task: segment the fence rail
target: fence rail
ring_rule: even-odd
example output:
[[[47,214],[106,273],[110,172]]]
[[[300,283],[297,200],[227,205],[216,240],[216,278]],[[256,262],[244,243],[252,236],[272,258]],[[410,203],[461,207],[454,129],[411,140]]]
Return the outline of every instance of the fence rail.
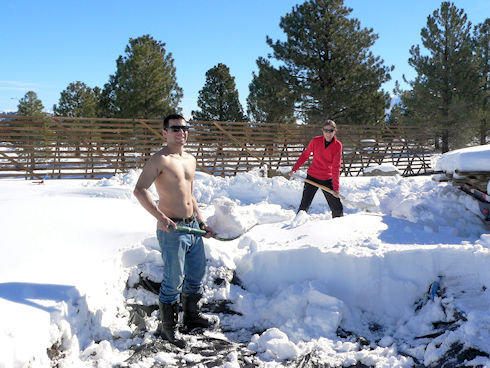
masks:
[[[0,115],[0,178],[11,178],[20,177],[28,179],[62,178],[100,178],[142,167],[150,155],[158,150],[164,142],[161,120],[104,119],[90,118],[44,117],[40,118],[6,115]],[[292,166],[313,136],[321,134],[319,129],[311,126],[233,122],[212,122],[194,121],[189,123],[191,127],[186,150],[196,157],[199,170],[215,175],[232,175],[266,165],[273,170]],[[390,163],[399,168],[404,175],[421,174],[430,170],[430,156],[434,153],[432,136],[418,127],[341,126],[336,136],[343,144],[342,176],[356,176],[362,174],[363,169],[370,166]]]

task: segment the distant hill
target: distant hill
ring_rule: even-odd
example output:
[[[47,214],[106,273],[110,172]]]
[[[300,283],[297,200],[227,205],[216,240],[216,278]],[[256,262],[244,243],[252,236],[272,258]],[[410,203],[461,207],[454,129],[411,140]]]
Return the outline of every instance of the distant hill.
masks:
[[[0,112],[0,114],[5,115],[16,115],[17,113],[17,111],[2,111],[4,112]]]

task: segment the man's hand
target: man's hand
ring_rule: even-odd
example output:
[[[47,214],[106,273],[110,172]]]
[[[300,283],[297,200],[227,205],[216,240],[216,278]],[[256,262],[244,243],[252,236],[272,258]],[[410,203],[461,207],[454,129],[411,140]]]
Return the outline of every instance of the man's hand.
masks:
[[[334,197],[339,198],[340,195],[338,191],[332,191],[332,193],[331,193]]]
[[[167,232],[171,232],[172,230],[177,228],[177,225],[169,218],[162,214],[158,219],[157,226],[158,229]]]
[[[295,175],[296,171],[291,170],[288,174],[291,179],[294,175]]]
[[[206,231],[206,234],[202,236],[205,238],[210,238],[215,234],[213,230],[206,224],[202,223],[201,225],[200,223],[200,229]]]

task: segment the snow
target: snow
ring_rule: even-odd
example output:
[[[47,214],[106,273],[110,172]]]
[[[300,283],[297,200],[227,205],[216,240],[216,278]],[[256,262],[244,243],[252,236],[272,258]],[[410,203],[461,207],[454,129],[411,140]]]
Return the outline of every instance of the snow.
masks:
[[[490,366],[490,235],[482,222],[476,200],[449,184],[432,181],[430,177],[340,177],[346,217],[333,219],[322,195],[317,194],[308,213],[296,213],[304,184],[299,180],[288,180],[281,176],[266,178],[259,170],[225,178],[196,173],[195,195],[208,222],[220,236],[229,237],[245,232],[240,238],[228,242],[204,239],[208,264],[203,301],[229,300],[237,314],[212,315],[231,332],[209,331],[208,335],[244,343],[255,355],[260,365],[274,367],[312,353],[319,362],[333,366],[365,365],[380,367],[413,367],[417,362],[427,366],[443,359],[457,341],[488,355],[474,358],[470,365]],[[60,367],[110,367],[124,364],[134,351],[129,348],[156,340],[152,333],[159,323],[155,312],[147,320],[150,332],[136,335],[127,306],[131,303],[149,305],[157,303],[157,295],[135,286],[142,275],[159,283],[162,266],[153,217],[144,210],[131,194],[140,171],[132,172],[97,181],[73,180],[52,180],[40,185],[21,180],[0,180],[0,219],[2,238],[0,250],[0,367],[51,367],[53,354]],[[439,159],[435,170],[490,171],[489,146],[447,153]],[[183,362],[198,364],[204,358],[195,352],[177,353],[163,350],[130,364],[131,367],[178,366]],[[235,270],[243,287],[226,282],[218,287],[213,280]],[[222,367],[240,367],[238,353],[229,352]],[[439,330],[433,326],[445,324],[453,327],[432,338],[423,338]],[[339,337],[339,331],[351,332],[350,337]],[[368,341],[364,345],[352,336],[360,336]]]
[[[454,173],[456,170],[462,172],[481,171],[490,172],[490,144],[488,145],[483,145],[466,148],[452,151],[445,154],[436,162],[435,169],[437,171],[443,171],[449,173]]]
[[[391,174],[389,175],[396,174],[401,175],[401,173],[396,166],[389,164],[385,164],[381,165],[373,166],[363,169],[363,175],[370,174],[377,171],[381,173]]]

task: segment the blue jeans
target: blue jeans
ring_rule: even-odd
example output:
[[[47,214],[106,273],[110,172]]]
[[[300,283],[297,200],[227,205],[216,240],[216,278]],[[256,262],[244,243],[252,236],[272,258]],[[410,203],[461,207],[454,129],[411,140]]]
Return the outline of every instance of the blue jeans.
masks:
[[[168,233],[161,230],[157,230],[157,236],[162,254],[163,264],[163,280],[160,287],[159,298],[160,302],[168,304],[172,304],[179,301],[179,296],[181,292],[190,293],[202,293],[202,283],[205,273],[206,260],[203,241],[201,236],[180,232],[172,232]],[[196,220],[190,225],[194,228],[200,228]],[[189,226],[188,224],[180,223],[175,224]]]

